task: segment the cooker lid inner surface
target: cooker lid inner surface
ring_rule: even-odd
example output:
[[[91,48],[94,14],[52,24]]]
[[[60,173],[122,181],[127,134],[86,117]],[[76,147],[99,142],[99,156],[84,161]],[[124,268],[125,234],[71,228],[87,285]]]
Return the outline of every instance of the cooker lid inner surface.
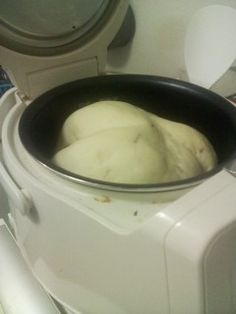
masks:
[[[100,29],[106,21],[108,16],[115,9],[116,5],[115,1],[111,0],[77,0],[57,1],[39,1],[11,0],[7,2],[0,1],[0,43],[8,48],[25,54],[50,55],[60,53],[68,48],[78,40],[77,46],[85,42],[93,35],[98,33]]]

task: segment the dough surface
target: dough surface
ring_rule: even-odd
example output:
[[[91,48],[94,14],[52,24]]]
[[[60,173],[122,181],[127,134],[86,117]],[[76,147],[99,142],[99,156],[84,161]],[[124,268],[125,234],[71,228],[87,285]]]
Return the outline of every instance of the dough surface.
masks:
[[[76,111],[67,118],[62,128],[59,140],[60,144],[59,151],[53,156],[53,162],[62,168],[85,177],[96,179],[109,182],[135,184],[151,184],[175,181],[199,175],[213,168],[217,162],[217,158],[212,146],[205,136],[196,130],[186,125],[164,119],[125,102],[117,101],[99,101]]]

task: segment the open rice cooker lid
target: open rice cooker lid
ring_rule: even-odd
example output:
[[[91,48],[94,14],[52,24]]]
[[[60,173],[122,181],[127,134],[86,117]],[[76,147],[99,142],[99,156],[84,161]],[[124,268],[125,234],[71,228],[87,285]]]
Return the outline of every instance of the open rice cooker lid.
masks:
[[[107,49],[118,32],[126,15],[128,7],[128,0],[71,0],[63,1],[59,0],[55,1],[39,1],[11,0],[6,3],[3,1],[0,2],[0,56],[1,64],[9,74],[10,78],[22,93],[32,99],[44,92],[56,86],[81,78],[98,75],[100,73],[104,72],[106,55]]]

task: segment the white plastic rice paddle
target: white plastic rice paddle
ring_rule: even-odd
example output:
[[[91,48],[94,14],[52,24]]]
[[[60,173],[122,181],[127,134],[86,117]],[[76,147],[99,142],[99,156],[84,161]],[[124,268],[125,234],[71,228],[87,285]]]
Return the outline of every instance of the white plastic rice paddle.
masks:
[[[232,65],[236,57],[236,10],[231,7],[220,5],[211,5],[201,9],[193,16],[186,33],[184,50],[186,67],[188,76],[190,82],[200,85],[206,88],[210,88]]]

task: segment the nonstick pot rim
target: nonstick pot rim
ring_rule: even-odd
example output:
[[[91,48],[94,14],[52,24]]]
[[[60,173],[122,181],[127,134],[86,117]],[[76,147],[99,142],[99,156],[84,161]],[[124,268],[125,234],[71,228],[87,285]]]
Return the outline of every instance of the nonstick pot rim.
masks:
[[[190,83],[170,78],[146,75],[138,75],[126,74],[124,75],[110,75],[88,78],[65,84],[55,88],[45,93],[39,97],[28,106],[21,116],[19,124],[19,133],[22,144],[34,159],[49,170],[67,180],[93,188],[111,191],[147,193],[154,192],[164,192],[180,190],[190,188],[197,185],[207,179],[216,174],[227,166],[232,160],[236,158],[236,147],[232,155],[228,158],[209,171],[197,176],[182,180],[163,183],[151,184],[131,184],[113,183],[94,179],[75,174],[55,165],[48,159],[43,156],[33,147],[28,135],[25,127],[30,116],[30,106],[40,107],[44,103],[63,93],[63,90],[69,90],[75,88],[79,84],[86,84],[86,82],[95,83],[102,79],[105,80],[139,80],[147,82],[155,80],[156,83],[167,84],[171,87],[189,90],[194,92],[203,93],[218,100],[218,102],[222,102],[222,106],[225,106],[225,110],[229,115],[231,114],[236,116],[236,111],[232,104],[223,97],[201,87]]]

